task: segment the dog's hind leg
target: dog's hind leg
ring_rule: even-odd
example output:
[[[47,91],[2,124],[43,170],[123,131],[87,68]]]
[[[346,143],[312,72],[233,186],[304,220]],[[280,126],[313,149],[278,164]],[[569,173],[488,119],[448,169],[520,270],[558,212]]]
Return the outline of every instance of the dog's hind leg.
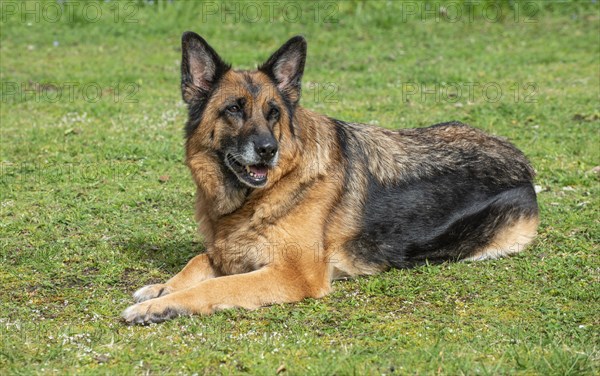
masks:
[[[489,259],[494,259],[520,252],[534,239],[537,233],[537,228],[539,224],[539,218],[536,216],[532,217],[524,217],[520,218],[513,223],[506,226],[497,233],[488,245],[472,254],[468,257],[463,261],[475,261]]]
[[[140,302],[166,295],[178,290],[187,288],[205,280],[219,276],[212,266],[211,262],[206,254],[201,254],[190,260],[183,270],[174,276],[165,283],[161,284],[154,284],[145,286],[137,290],[133,295],[135,302]]]
[[[473,261],[498,258],[523,251],[528,244],[531,243],[537,234],[537,230],[539,223],[539,218],[537,204],[533,187],[526,186],[512,189],[499,195],[489,209],[488,213],[493,213],[498,216],[496,220],[492,221],[493,226],[485,226],[491,233],[489,240],[485,245],[476,249],[463,259],[465,261]]]

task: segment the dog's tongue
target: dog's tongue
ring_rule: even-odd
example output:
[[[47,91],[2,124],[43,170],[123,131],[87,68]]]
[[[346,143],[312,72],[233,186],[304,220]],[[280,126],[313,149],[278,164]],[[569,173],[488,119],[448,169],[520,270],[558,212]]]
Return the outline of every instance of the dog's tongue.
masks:
[[[252,172],[258,177],[262,178],[266,176],[267,174],[267,170],[268,170],[266,166],[251,165],[250,167],[249,165],[249,170]]]

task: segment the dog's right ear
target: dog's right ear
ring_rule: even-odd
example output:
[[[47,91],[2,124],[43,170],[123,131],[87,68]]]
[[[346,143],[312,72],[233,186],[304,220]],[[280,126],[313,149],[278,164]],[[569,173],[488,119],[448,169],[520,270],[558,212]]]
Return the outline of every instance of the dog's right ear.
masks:
[[[229,65],[225,63],[208,43],[196,33],[188,31],[182,35],[181,87],[183,100],[189,104],[193,102],[205,100],[220,77],[230,69]]]

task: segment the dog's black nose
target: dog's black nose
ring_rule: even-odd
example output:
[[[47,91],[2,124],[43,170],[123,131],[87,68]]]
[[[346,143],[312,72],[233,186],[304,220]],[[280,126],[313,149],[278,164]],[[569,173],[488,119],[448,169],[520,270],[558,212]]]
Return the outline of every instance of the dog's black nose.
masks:
[[[254,145],[255,145],[255,150],[258,155],[264,160],[269,160],[273,158],[278,150],[276,141],[274,139],[267,138],[261,139],[256,141]]]

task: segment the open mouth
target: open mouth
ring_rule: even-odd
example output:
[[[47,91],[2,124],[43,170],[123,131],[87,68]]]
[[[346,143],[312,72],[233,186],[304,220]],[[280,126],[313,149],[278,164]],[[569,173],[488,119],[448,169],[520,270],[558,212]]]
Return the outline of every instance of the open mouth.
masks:
[[[236,175],[240,181],[254,188],[259,188],[265,185],[267,181],[268,170],[268,166],[264,164],[250,165],[245,165],[241,163],[235,158],[231,155],[229,153],[226,157],[227,164],[230,168]]]

